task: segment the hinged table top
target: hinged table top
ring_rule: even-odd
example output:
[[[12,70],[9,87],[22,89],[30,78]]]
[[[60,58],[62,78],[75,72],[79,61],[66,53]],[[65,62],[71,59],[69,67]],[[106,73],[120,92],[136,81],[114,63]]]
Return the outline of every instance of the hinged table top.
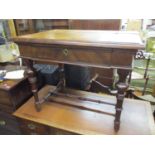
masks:
[[[142,41],[138,32],[124,31],[111,31],[91,30],[49,30],[47,31],[41,32],[27,35],[19,36],[12,39],[17,43],[26,43],[55,44],[70,45],[85,46],[104,47],[122,48],[133,49],[143,49],[144,47],[144,45]]]

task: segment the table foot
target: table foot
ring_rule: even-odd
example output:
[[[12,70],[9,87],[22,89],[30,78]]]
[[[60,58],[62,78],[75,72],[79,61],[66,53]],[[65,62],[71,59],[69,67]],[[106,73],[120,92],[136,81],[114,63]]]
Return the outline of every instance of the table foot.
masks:
[[[114,128],[115,132],[118,132],[120,127],[120,122],[114,121]]]
[[[36,104],[35,102],[35,107],[38,113],[39,112],[41,111],[41,104],[39,103]]]

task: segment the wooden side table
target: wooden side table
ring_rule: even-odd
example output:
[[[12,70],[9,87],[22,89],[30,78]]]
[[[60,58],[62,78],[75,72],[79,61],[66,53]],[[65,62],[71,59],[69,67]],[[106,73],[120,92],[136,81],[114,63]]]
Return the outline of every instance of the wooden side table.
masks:
[[[36,84],[37,80],[33,63],[37,61],[42,62],[51,63],[55,63],[59,64],[60,72],[61,75],[60,82],[58,89],[61,89],[65,87],[64,74],[64,70],[63,65],[67,64],[91,67],[106,68],[117,68],[117,73],[119,78],[117,84],[116,82],[116,87],[118,91],[116,98],[117,98],[115,107],[116,111],[113,116],[115,117],[114,124],[114,129],[117,133],[120,127],[120,120],[125,93],[128,87],[128,84],[126,84],[126,78],[132,68],[132,61],[138,50],[144,49],[144,45],[138,33],[134,32],[108,31],[69,30],[51,30],[30,35],[20,36],[13,39],[19,46],[21,57],[27,62],[28,70],[28,75],[32,90],[35,100],[35,106],[38,113],[41,109],[41,105],[43,100],[40,100],[38,94],[38,89]]]

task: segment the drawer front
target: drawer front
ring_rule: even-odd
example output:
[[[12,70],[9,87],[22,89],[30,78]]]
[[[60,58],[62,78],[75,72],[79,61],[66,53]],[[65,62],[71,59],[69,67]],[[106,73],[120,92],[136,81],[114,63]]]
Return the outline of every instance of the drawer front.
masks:
[[[49,134],[49,130],[47,126],[42,125],[31,121],[20,119],[18,119],[18,120],[22,134],[27,135],[47,135]]]
[[[53,62],[57,62],[72,63],[82,65],[87,65],[87,64],[92,66],[93,65],[110,65],[111,63],[111,55],[112,49],[104,48],[106,49],[90,49],[74,48],[66,47],[62,48],[56,47],[48,47],[38,46],[40,47],[30,46],[20,45],[19,47],[21,52],[21,56],[25,57],[43,59]]]
[[[131,50],[127,50],[115,49],[112,54],[111,58],[111,62],[113,66],[119,66],[117,67],[121,66],[125,66],[130,67],[132,63],[134,53],[136,53],[136,50],[132,50],[132,54],[131,55]]]
[[[20,131],[17,120],[16,119],[16,118],[9,114],[5,113],[1,111],[0,112],[0,130],[2,131],[6,131],[11,134],[12,133],[16,134],[20,134]]]
[[[0,104],[5,104],[10,105],[11,103],[10,99],[9,92],[2,90],[0,90]]]
[[[78,135],[78,134],[64,130],[51,127],[50,130],[50,135]]]
[[[27,120],[19,118],[18,117],[18,121],[22,134],[25,135],[76,135],[78,134],[74,133],[60,129],[55,128],[47,126],[37,123]]]
[[[1,128],[0,129],[0,135],[19,135],[21,134],[10,130],[9,130]]]
[[[9,113],[11,115],[14,111],[15,110],[13,106],[12,105],[10,106],[11,105],[0,104],[0,111],[2,111],[6,113]]]

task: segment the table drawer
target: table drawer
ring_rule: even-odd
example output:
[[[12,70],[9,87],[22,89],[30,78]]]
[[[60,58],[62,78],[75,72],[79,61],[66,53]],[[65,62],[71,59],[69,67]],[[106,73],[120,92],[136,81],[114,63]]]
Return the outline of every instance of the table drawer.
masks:
[[[76,47],[73,48],[69,47],[48,47],[50,46],[44,47],[46,46],[35,47],[35,45],[31,46],[21,45],[19,47],[21,52],[21,56],[37,59],[44,59],[47,61],[59,62],[64,63],[71,63],[78,64],[83,65],[81,64],[87,65],[85,64],[93,65],[91,64],[98,65],[106,65],[106,66],[111,64],[111,55],[112,49],[105,48],[101,49],[83,49],[79,47],[78,48]]]
[[[0,112],[0,130],[5,130],[9,133],[10,130],[10,133],[19,134],[20,134],[20,130],[18,126],[18,123],[15,117],[9,114],[5,113],[1,111]]]
[[[18,121],[20,125],[20,127],[22,134],[27,135],[45,135],[49,134],[49,130],[48,127],[34,122],[22,119],[18,119]]]
[[[135,53],[131,54],[131,51],[133,52],[135,51],[136,53],[136,50],[131,50],[126,49],[126,50],[119,49],[115,49],[112,54],[111,57],[111,64],[114,66],[119,66],[117,67],[121,66],[124,67],[128,66],[126,67],[131,67],[134,54]]]

